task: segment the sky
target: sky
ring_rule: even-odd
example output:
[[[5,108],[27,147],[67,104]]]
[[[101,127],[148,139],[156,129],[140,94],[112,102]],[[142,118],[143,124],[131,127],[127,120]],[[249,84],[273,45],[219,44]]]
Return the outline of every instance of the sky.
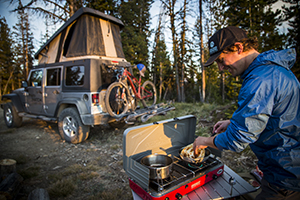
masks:
[[[34,37],[34,41],[35,51],[37,51],[41,45],[40,45],[39,41],[41,40],[42,35],[44,35],[46,31],[46,29],[43,18],[35,15],[29,15],[30,25],[32,33],[33,31]],[[8,11],[10,11],[16,6],[14,5],[9,5],[9,2],[6,0],[0,0],[0,13],[1,17],[5,17],[8,25],[11,30],[14,25],[18,22],[17,15],[16,13],[12,13]],[[160,10],[160,6],[161,4],[159,0],[155,0],[154,4],[152,6],[150,11],[151,17],[151,28],[155,30],[157,27],[158,17]],[[167,46],[168,52],[171,52],[171,41],[170,32],[167,27],[169,26],[166,24],[165,31],[165,38]],[[50,35],[51,35],[63,24],[59,24],[61,25],[51,26],[49,29]],[[190,19],[188,20],[189,26],[193,26],[195,21],[195,17],[189,16]],[[275,8],[281,8],[282,2],[278,2],[274,7]],[[150,42],[154,41],[153,35],[150,39]],[[151,43],[149,48],[153,47],[153,43]],[[199,7],[195,6],[196,11],[194,12],[198,12],[197,8]],[[168,19],[167,17],[165,18],[167,24],[168,23]],[[286,25],[284,25],[284,29],[286,29]],[[178,6],[180,6],[180,3],[178,3]],[[22,2],[26,2],[26,0],[25,1]],[[177,1],[180,2],[182,1]]]

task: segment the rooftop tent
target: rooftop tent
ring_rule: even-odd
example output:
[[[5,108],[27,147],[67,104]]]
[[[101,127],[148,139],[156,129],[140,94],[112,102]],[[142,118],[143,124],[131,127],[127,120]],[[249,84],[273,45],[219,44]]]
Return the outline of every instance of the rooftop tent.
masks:
[[[80,8],[63,26],[59,28],[49,40],[39,49],[35,55],[35,58],[38,59],[39,64],[61,62],[85,58],[98,57],[116,58],[123,59],[125,57],[123,52],[120,33],[120,29],[124,26],[120,20],[116,18],[90,8]]]

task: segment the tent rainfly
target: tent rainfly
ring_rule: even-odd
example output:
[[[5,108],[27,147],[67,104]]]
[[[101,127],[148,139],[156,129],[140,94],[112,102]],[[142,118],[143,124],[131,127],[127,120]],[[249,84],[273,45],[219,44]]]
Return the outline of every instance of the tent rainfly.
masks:
[[[35,56],[39,64],[47,64],[81,59],[90,58],[99,58],[111,60],[111,59],[123,61],[125,60],[121,42],[120,29],[125,26],[119,19],[105,14],[99,11],[89,8],[83,7],[78,10],[69,20],[56,31],[53,35],[37,52]]]

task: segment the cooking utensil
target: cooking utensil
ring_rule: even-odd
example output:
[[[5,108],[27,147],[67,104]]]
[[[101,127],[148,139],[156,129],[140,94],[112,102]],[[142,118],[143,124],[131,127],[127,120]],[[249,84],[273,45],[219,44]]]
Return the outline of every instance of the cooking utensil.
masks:
[[[164,179],[169,177],[171,172],[172,172],[173,163],[173,159],[170,157],[166,155],[157,154],[154,154],[143,157],[141,160],[141,164],[145,165],[146,167],[150,169],[150,179]]]
[[[230,177],[229,180],[229,184],[231,185],[230,196],[232,195],[233,187],[234,184],[235,186],[236,182],[236,181],[234,177]]]
[[[209,149],[207,148],[205,148],[205,154],[202,160],[201,159],[199,160],[195,160],[195,159],[183,156],[182,156],[181,152],[184,148],[184,147],[179,150],[179,154],[182,160],[186,161],[186,162],[195,164],[199,164],[206,161],[209,157],[211,153]]]

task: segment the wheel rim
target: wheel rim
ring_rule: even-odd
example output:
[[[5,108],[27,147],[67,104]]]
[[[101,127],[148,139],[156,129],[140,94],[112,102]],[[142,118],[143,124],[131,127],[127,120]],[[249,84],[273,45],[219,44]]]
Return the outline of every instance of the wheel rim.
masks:
[[[10,124],[12,124],[13,119],[12,110],[8,108],[5,114],[6,121]]]
[[[126,89],[116,86],[113,90],[116,92],[112,92],[112,97],[110,103],[110,107],[112,108],[112,112],[116,115],[118,115],[122,113],[127,105],[127,96],[126,92],[122,92],[123,89]]]
[[[70,116],[68,116],[64,118],[63,123],[63,130],[65,134],[69,137],[72,137],[76,135],[77,131],[77,127],[75,119],[74,119]]]

